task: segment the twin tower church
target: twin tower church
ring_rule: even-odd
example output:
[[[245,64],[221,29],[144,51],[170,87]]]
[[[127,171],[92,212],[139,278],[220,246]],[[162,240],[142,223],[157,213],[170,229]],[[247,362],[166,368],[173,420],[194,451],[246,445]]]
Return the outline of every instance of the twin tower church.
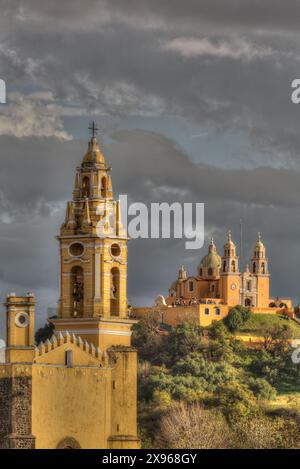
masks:
[[[188,276],[187,272],[183,266],[180,268],[178,279],[172,283],[167,300],[168,305],[192,304],[195,301],[205,302],[218,304],[220,313],[227,312],[227,308],[237,305],[242,305],[246,307],[250,307],[255,312],[272,312],[279,309],[287,309],[291,307],[291,301],[288,299],[275,299],[270,298],[270,277],[265,248],[259,232],[258,239],[254,247],[251,259],[244,272],[240,272],[239,267],[239,260],[236,250],[236,246],[232,239],[231,233],[229,231],[227,241],[225,244],[222,257],[218,254],[216,246],[212,238],[209,247],[208,253],[199,263],[196,276]]]
[[[189,275],[184,266],[179,269],[178,278],[172,283],[167,298],[159,294],[153,307],[140,308],[134,308],[134,316],[140,319],[152,315],[156,316],[160,322],[173,327],[185,321],[194,321],[201,326],[205,327],[211,325],[213,321],[220,320],[227,316],[230,310],[237,305],[242,305],[249,308],[255,313],[276,314],[284,313],[289,316],[294,317],[294,313],[291,300],[284,298],[270,298],[270,277],[265,248],[259,233],[257,242],[254,247],[252,257],[244,272],[240,272],[239,265],[239,260],[236,250],[236,246],[229,231],[227,241],[224,245],[224,249],[222,257],[218,254],[213,238],[210,242],[207,255],[202,258],[198,266],[196,275]]]
[[[75,183],[72,200],[67,204],[66,217],[58,236],[60,263],[60,294],[57,315],[49,320],[54,325],[54,333],[51,339],[36,345],[34,340],[35,296],[29,292],[24,298],[11,293],[6,297],[6,352],[5,363],[0,365],[0,448],[80,448],[129,449],[139,448],[140,444],[137,434],[137,353],[131,345],[131,328],[136,321],[132,317],[140,318],[153,312],[153,308],[135,308],[129,318],[126,289],[127,277],[127,237],[121,222],[119,201],[114,200],[110,172],[96,139],[93,125],[93,135],[88,145],[88,150],[76,172]],[[186,320],[194,320],[204,326],[225,316],[233,305],[243,304],[257,311],[274,312],[292,307],[289,300],[273,300],[269,298],[269,272],[264,246],[260,238],[255,247],[250,268],[240,274],[235,246],[229,234],[222,258],[218,255],[215,244],[211,241],[208,254],[201,261],[196,276],[188,276],[184,268],[180,269],[178,278],[172,285],[167,298],[160,296],[154,309],[159,315],[160,321],[173,325]]]

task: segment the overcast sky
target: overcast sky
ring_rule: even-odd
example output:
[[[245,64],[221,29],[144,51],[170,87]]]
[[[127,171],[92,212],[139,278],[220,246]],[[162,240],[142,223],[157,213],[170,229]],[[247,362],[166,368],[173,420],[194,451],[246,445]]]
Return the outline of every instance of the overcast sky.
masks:
[[[130,302],[137,305],[151,304],[157,294],[165,294],[183,262],[193,275],[201,258],[206,253],[209,237],[213,234],[220,252],[229,227],[238,242],[240,217],[244,220],[245,258],[249,258],[259,230],[262,233],[270,263],[272,295],[290,297],[297,303],[300,298],[298,267],[300,260],[300,105],[291,104],[291,81],[300,76],[299,1],[259,0],[220,1],[212,0],[106,0],[73,1],[0,0],[0,77],[7,83],[7,105],[0,105],[0,294],[2,300],[10,290],[22,294],[28,290],[36,292],[38,304],[38,325],[44,322],[48,306],[55,307],[58,296],[58,252],[55,237],[63,220],[66,202],[71,196],[75,169],[83,157],[89,136],[87,127],[90,120],[95,119],[101,129],[99,138],[108,163],[113,167],[112,175],[115,194],[128,194],[131,201],[205,202],[206,246],[198,251],[186,251],[183,240],[131,241],[129,247],[128,294]]]

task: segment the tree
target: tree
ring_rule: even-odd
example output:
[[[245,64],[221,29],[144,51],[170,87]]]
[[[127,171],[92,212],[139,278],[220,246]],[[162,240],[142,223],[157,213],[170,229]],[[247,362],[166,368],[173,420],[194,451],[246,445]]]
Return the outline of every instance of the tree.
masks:
[[[158,333],[158,321],[152,316],[145,319],[141,320],[133,326],[132,341],[132,345],[138,349],[139,353],[139,358],[143,360],[147,360],[152,363],[156,362],[160,363],[161,361],[162,344],[163,344],[166,338]]]
[[[163,416],[160,422],[160,427],[157,438],[158,447],[167,449],[169,448],[188,449],[213,449],[230,448],[231,434],[228,425],[222,415],[218,412],[205,409],[198,403],[189,405],[181,402],[172,406],[167,414]]]
[[[52,337],[54,332],[54,325],[51,323],[46,323],[45,325],[37,330],[35,334],[35,341],[38,346],[40,342],[44,342]]]
[[[221,342],[224,342],[230,335],[223,321],[214,321],[210,327],[209,330],[209,335],[211,339],[217,340]]]
[[[288,339],[292,336],[292,332],[290,326],[286,324],[282,325],[278,324],[268,324],[268,322],[264,322],[259,330],[264,339],[264,349],[268,351],[271,350],[276,350],[280,352],[288,349],[289,347]]]
[[[242,315],[237,309],[231,309],[226,318],[224,318],[224,322],[230,331],[233,332],[241,328],[244,323]]]
[[[192,322],[185,322],[179,325],[172,329],[167,342],[167,351],[170,356],[171,362],[175,361],[179,358],[186,356],[192,352],[198,351],[201,349],[202,329],[196,323],[191,321]]]
[[[240,305],[237,305],[229,311],[228,315],[224,318],[224,322],[230,331],[233,332],[241,328],[245,323],[251,316],[251,311],[247,308],[244,307]]]

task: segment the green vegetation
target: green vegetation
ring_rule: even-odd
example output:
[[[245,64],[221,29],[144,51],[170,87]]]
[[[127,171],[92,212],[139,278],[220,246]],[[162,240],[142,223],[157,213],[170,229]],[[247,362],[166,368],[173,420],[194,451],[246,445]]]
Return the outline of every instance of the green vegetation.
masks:
[[[39,345],[40,342],[44,342],[52,337],[54,332],[54,328],[53,324],[49,323],[46,323],[45,325],[37,330],[35,334],[35,339],[36,345]]]
[[[242,328],[250,319],[253,315],[248,308],[242,307],[244,306],[237,305],[237,306],[233,308],[230,310],[228,315],[224,318],[224,322],[230,331],[233,332]]]
[[[254,333],[254,335],[259,335],[262,329],[266,327],[287,327],[289,332],[289,338],[300,338],[300,326],[294,321],[283,315],[276,315],[266,314],[252,313],[248,319],[238,330],[248,333]]]
[[[270,315],[254,315],[263,317],[258,319],[246,308],[234,307],[229,319],[216,322],[206,330],[191,322],[187,322],[172,329],[168,335],[159,334],[154,320],[146,322],[142,321],[134,327],[133,343],[138,349],[140,359],[138,373],[139,425],[143,447],[148,448],[283,448],[300,448],[300,412],[287,406],[273,405],[276,400],[276,395],[287,389],[291,392],[299,390],[300,376],[300,365],[293,364],[291,360],[292,351],[288,342],[291,332],[289,320],[278,318],[276,323],[273,318],[269,322]],[[265,339],[260,350],[250,349],[236,339],[232,331],[238,334],[239,330],[260,333]]]

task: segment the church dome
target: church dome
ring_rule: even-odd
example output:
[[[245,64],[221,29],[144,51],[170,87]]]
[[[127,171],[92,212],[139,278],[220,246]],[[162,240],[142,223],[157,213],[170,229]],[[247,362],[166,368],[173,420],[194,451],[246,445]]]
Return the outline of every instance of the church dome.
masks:
[[[221,267],[221,257],[218,255],[216,247],[213,240],[212,238],[209,247],[209,251],[207,255],[203,257],[198,267],[199,269],[203,268],[207,269],[211,268],[212,269],[220,269]]]
[[[88,145],[88,150],[85,155],[83,160],[83,164],[93,164],[104,165],[105,161],[104,156],[101,151],[97,140],[94,136],[93,136]]]

